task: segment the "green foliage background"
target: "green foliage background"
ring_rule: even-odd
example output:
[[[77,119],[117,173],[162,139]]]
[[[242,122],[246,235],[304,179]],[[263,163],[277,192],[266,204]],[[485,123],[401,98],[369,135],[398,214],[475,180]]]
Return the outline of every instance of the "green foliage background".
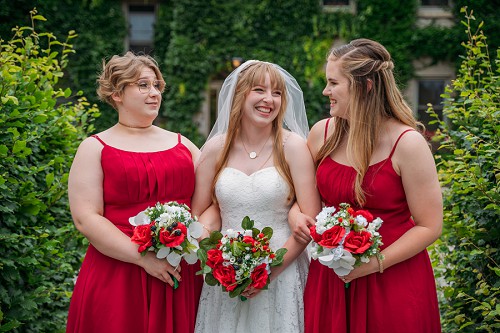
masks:
[[[296,77],[304,92],[310,125],[329,115],[323,95],[325,58],[334,39],[372,38],[383,43],[395,59],[398,80],[402,88],[413,75],[412,61],[421,57],[456,62],[460,75],[447,93],[445,109],[448,122],[440,124],[445,144],[437,157],[445,192],[445,229],[442,239],[431,249],[438,279],[444,332],[495,331],[498,324],[498,250],[495,241],[498,237],[498,133],[498,48],[500,44],[500,21],[495,0],[454,0],[452,11],[457,24],[449,29],[433,25],[423,28],[416,26],[416,12],[420,1],[358,0],[355,14],[346,11],[325,12],[317,0],[209,1],[203,0],[159,1],[153,54],[160,63],[167,82],[167,90],[158,124],[174,131],[180,131],[200,146],[204,140],[192,118],[199,111],[208,82],[214,79],[222,79],[232,70],[230,58],[259,59],[278,63]],[[115,111],[96,100],[95,80],[103,59],[122,52],[127,28],[120,0],[0,0],[1,73],[0,154],[0,332],[63,332],[74,277],[77,273],[84,248],[83,239],[73,227],[66,198],[67,174],[77,144],[89,133],[102,130],[117,121]],[[488,40],[475,32],[464,33],[468,26],[459,23],[464,17],[459,8],[467,4],[476,16],[487,23],[481,28]],[[36,19],[38,35],[34,38],[29,13],[35,6],[47,20]],[[17,24],[26,38],[12,41],[23,47],[9,46]],[[69,36],[73,45],[63,42]],[[488,42],[490,58],[486,59]],[[93,127],[91,120],[98,115]]]
[[[49,32],[35,30],[34,21],[43,22],[45,17],[33,14],[33,24],[14,30],[14,38],[0,43],[0,189],[0,287],[0,332],[57,332],[63,330],[74,278],[81,259],[81,239],[70,222],[66,195],[68,171],[78,144],[93,128],[92,121],[99,111],[90,105],[80,93],[74,94],[70,88],[60,86],[63,70],[68,64],[68,57],[73,51],[69,41],[76,37],[72,31],[63,43]],[[72,98],[76,102],[67,102]]]
[[[500,272],[500,254],[498,250],[500,210],[500,153],[498,146],[500,139],[500,58],[492,59],[489,54],[482,22],[476,22],[473,13],[464,11],[466,20],[462,23],[465,27],[468,39],[462,45],[467,53],[462,59],[458,77],[445,91],[444,113],[447,121],[436,120],[439,124],[440,130],[436,138],[442,145],[437,156],[438,168],[444,191],[444,234],[434,247],[433,255],[436,265],[436,276],[440,282],[442,323],[444,332],[498,332],[500,328],[500,306],[499,302]],[[500,56],[500,47],[495,52]]]

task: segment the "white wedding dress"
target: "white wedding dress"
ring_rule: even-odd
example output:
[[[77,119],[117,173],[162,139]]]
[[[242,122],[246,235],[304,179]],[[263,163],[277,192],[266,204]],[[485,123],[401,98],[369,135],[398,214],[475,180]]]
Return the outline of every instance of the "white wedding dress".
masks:
[[[245,333],[291,333],[304,331],[304,316],[303,293],[306,281],[309,264],[308,256],[305,251],[288,266],[269,286],[269,290],[263,290],[253,298],[241,301],[239,297],[230,298],[228,292],[223,292],[221,286],[211,286],[204,284],[200,300],[195,332],[200,333],[228,333],[232,332]],[[271,239],[271,247],[274,251],[282,247],[291,234],[287,221],[289,209],[291,205],[287,203],[289,188],[287,183],[279,174],[275,167],[270,167],[259,170],[249,176],[236,169],[227,167],[222,172],[217,182],[215,191],[221,212],[223,232],[228,229],[241,230],[241,220],[248,215],[255,223],[255,227],[261,230],[265,225],[273,228],[273,235]]]

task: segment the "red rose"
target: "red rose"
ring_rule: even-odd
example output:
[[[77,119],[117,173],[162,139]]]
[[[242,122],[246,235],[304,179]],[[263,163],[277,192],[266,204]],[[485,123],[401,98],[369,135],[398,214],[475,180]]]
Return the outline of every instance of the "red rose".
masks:
[[[310,235],[316,243],[319,243],[322,239],[322,235],[321,235],[316,232],[316,228],[315,225],[314,225],[309,228],[310,230]]]
[[[369,222],[373,221],[373,215],[369,212],[365,210],[358,210],[357,212],[356,210],[355,216],[359,216],[360,215],[362,216]]]
[[[206,263],[208,267],[214,268],[219,265],[224,261],[222,257],[222,251],[217,249],[209,249],[211,250],[207,251],[207,259]]]
[[[251,274],[251,278],[252,282],[251,286],[255,287],[253,288],[261,289],[266,286],[268,279],[268,274],[265,263],[264,263],[260,265],[256,267],[255,267]]]
[[[371,235],[369,232],[364,231],[356,232],[352,231],[345,237],[344,247],[346,250],[354,254],[361,254],[365,252],[373,243],[370,241]]]
[[[250,245],[254,245],[255,241],[256,242],[252,237],[248,236],[244,236],[242,241]]]
[[[215,279],[216,279],[225,287],[227,291],[231,291],[235,289],[237,286],[235,276],[235,271],[233,267],[231,266],[227,266],[219,265],[214,269],[212,273]]]
[[[168,247],[174,247],[180,245],[184,240],[187,234],[187,229],[184,224],[180,223],[177,223],[177,225],[170,233],[167,229],[163,228],[162,229],[159,234],[159,239],[161,243]]]
[[[331,248],[337,247],[341,241],[345,233],[345,229],[343,227],[339,226],[333,226],[333,227],[325,231],[322,235],[322,240],[318,242],[318,244],[324,247]]]
[[[146,250],[151,246],[152,246],[152,234],[151,227],[153,223],[146,225],[140,225],[134,228],[134,230],[133,234],[131,238],[131,241],[137,244],[139,244],[138,252],[142,252]]]

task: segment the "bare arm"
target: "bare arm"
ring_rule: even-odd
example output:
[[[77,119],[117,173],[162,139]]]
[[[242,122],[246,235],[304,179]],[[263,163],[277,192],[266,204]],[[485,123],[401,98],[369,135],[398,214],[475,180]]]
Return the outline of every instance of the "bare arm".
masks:
[[[215,174],[216,163],[219,155],[221,146],[219,137],[216,137],[205,144],[205,146],[199,158],[195,168],[196,174],[196,183],[192,203],[192,210],[193,214],[200,217],[200,222],[204,225],[206,233],[205,237],[208,233],[206,229],[211,231],[220,230],[221,226],[220,215],[218,211],[218,206],[213,204],[212,195],[212,185]]]
[[[316,215],[310,216],[301,211],[297,201],[290,210],[289,215],[289,224],[295,238],[300,243],[307,244],[311,241],[309,227],[314,224]],[[322,120],[314,125],[310,132],[307,143],[312,159],[316,155],[323,144],[324,140],[324,128],[326,125],[326,120]],[[316,186],[316,181],[314,178],[314,183]]]
[[[203,233],[199,240],[209,237],[212,231],[220,231],[222,223],[219,208],[217,204],[211,204],[202,214],[199,218],[199,221],[204,227]]]
[[[116,226],[103,216],[103,175],[100,158],[102,146],[96,139],[88,138],[82,142],[76,154],[69,174],[68,191],[71,213],[76,227],[89,241],[96,249],[105,255],[118,260],[135,264],[144,268],[147,273],[173,286],[173,282],[168,273],[172,274],[180,281],[180,276],[166,260],[157,259],[153,252],[142,257],[138,251],[138,245],[131,242],[129,237],[119,230]]]
[[[383,265],[385,269],[410,258],[427,248],[440,236],[442,230],[443,210],[441,190],[433,157],[424,139],[419,133],[409,132],[403,136],[393,157],[393,164],[401,176],[409,207],[416,225],[405,233],[396,241],[381,252],[384,256]],[[352,279],[379,271],[377,260],[373,257],[370,262],[355,269],[348,275],[348,279]]]
[[[298,206],[305,215],[310,216],[315,216],[319,213],[321,206],[319,195],[316,189],[315,182],[315,168],[309,151],[305,142],[299,137],[292,134],[285,145],[285,154],[291,173],[295,189],[296,197]],[[307,245],[307,242],[299,242],[292,234],[283,246],[288,249],[282,265],[273,268],[273,272],[271,275],[271,279],[275,278],[292,262],[302,253]]]
[[[190,150],[192,157],[193,162],[196,166],[196,162],[197,163],[201,153],[197,146],[194,144],[188,139],[182,136],[181,142]]]

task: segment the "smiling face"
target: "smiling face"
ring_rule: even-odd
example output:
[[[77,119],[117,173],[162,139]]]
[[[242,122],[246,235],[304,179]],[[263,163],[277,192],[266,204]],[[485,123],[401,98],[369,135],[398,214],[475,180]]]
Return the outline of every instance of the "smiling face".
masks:
[[[161,103],[162,97],[161,93],[153,83],[157,78],[155,71],[147,67],[143,67],[137,80],[125,86],[121,95],[116,94],[113,98],[117,105],[119,112],[123,115],[128,117],[132,116],[139,119],[144,118],[149,119],[153,119],[157,117]],[[152,85],[149,92],[142,92],[138,84],[144,84],[144,81]]]
[[[330,101],[330,115],[333,116],[348,119],[348,110],[350,99],[350,83],[348,79],[341,71],[341,60],[328,60],[326,68],[326,78],[327,84],[323,91],[323,95],[328,97]]]
[[[269,73],[265,73],[263,82],[253,85],[246,97],[243,107],[243,116],[244,121],[250,121],[257,125],[264,126],[271,124],[278,115],[281,108],[282,98],[282,91],[273,86]]]

